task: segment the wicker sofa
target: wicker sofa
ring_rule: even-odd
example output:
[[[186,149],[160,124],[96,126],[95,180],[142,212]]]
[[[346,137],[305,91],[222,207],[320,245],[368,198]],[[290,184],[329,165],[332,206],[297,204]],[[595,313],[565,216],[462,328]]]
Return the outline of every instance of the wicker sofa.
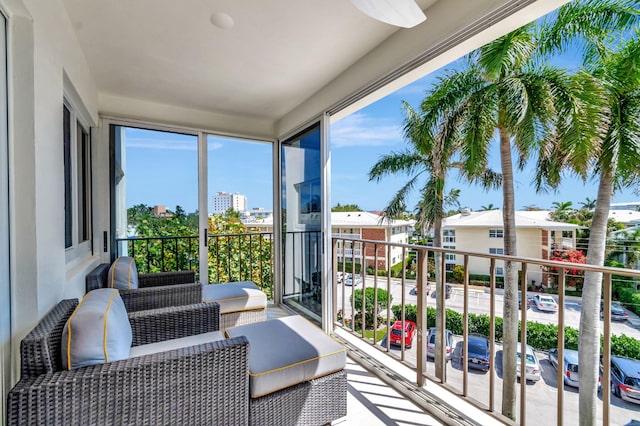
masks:
[[[105,424],[135,425],[144,424],[247,424],[249,407],[248,341],[242,337],[207,343],[68,371],[62,369],[61,352],[61,336],[65,323],[78,304],[77,299],[68,299],[57,304],[21,342],[21,379],[8,394],[7,419],[8,425],[50,424],[54,425]],[[215,303],[199,304],[128,313],[133,333],[133,346],[215,331],[219,328],[219,306]]]
[[[204,301],[217,301],[221,304],[220,329],[222,332],[227,328],[266,320],[266,297],[252,282],[239,282],[204,285],[195,282],[195,271],[179,271],[144,274],[138,274],[139,288],[130,290],[119,290],[128,312],[192,304]],[[110,264],[105,263],[99,265],[86,276],[86,291],[107,287]],[[264,299],[264,304],[247,309],[229,309],[227,300],[231,301],[240,299],[248,293],[260,293]],[[247,285],[256,287],[252,290],[247,290]],[[214,288],[209,286],[228,286],[226,287]],[[249,298],[255,300],[255,296],[250,294]],[[240,293],[234,292],[233,288],[240,291]]]

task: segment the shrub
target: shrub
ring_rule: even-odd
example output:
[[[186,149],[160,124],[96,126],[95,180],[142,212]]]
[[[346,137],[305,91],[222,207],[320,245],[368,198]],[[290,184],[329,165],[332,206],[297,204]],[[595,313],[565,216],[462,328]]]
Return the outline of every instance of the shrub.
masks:
[[[527,321],[527,344],[538,350],[546,350],[557,347],[558,326],[552,324],[546,324]],[[623,334],[619,336],[611,335],[611,355],[640,359],[640,341]],[[475,333],[490,336],[490,320],[489,315],[469,313],[468,318],[469,334]],[[446,327],[454,334],[463,335],[463,316],[460,312],[446,309]],[[565,348],[578,350],[578,329],[566,325],[565,330]],[[496,341],[501,341],[503,337],[503,318],[495,316],[495,335]],[[417,314],[417,305],[405,305],[405,319],[416,322]],[[435,327],[436,310],[432,307],[427,307],[427,327]],[[401,318],[401,305],[393,305],[392,311],[396,319]],[[601,349],[603,339],[601,335]],[[521,337],[519,331],[518,340]]]
[[[619,300],[626,308],[637,314],[640,314],[640,292],[630,288],[618,288],[618,292]]]
[[[465,271],[463,266],[461,265],[456,265],[453,267],[452,274],[452,278],[455,282],[459,283],[463,283],[464,281],[465,275]]]
[[[374,304],[374,289],[370,287],[365,290],[364,296],[365,302],[364,309],[366,316],[366,326],[368,327],[373,326]],[[354,317],[357,327],[359,323],[358,320],[363,309],[363,293],[362,289],[356,289],[350,298],[350,302],[354,299],[354,308],[358,313]],[[387,296],[391,302],[392,298],[385,289],[378,288],[376,294],[377,308],[378,314],[387,308]],[[378,322],[381,320],[378,317]]]

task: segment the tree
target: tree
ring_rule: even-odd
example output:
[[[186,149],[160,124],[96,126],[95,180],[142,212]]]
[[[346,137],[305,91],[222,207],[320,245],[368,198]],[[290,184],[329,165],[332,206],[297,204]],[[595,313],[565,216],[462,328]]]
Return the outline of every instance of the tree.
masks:
[[[386,309],[388,305],[387,298],[389,298],[389,304],[391,303],[392,297],[386,290],[379,288],[374,293],[374,288],[370,287],[366,287],[364,295],[364,307],[366,326],[373,326],[374,322],[374,315],[377,309],[378,314]],[[363,310],[363,289],[356,289],[350,297],[350,302],[353,302],[355,310],[359,313],[360,323]],[[359,321],[354,314],[354,321]]]
[[[553,209],[557,212],[561,212],[571,210],[573,210],[572,203],[571,201],[561,202],[563,201],[556,201],[552,203],[552,205]]]
[[[614,234],[609,240],[607,253],[606,257],[607,261],[613,261],[620,260],[619,267],[634,269],[637,269],[640,258],[640,228],[636,227],[635,228],[618,232]]]
[[[451,72],[439,81],[435,94],[424,100],[422,107],[424,114],[436,114],[440,111],[454,109],[460,117],[462,138],[461,160],[467,176],[477,176],[487,165],[489,147],[497,132],[502,174],[504,238],[504,254],[517,255],[512,151],[518,155],[517,164],[522,169],[534,151],[538,152],[546,146],[544,141],[555,140],[568,144],[586,139],[596,112],[581,97],[593,84],[590,77],[584,73],[572,76],[562,70],[536,62],[542,44],[535,26],[529,24],[493,41],[469,55],[467,67]],[[518,333],[517,276],[516,264],[506,261],[505,268],[503,386],[502,414],[514,420],[516,412],[516,345]],[[559,182],[559,174],[550,176],[549,181]],[[542,152],[539,157],[546,157]]]
[[[447,171],[456,165],[451,161],[460,147],[461,140],[459,130],[460,116],[445,108],[433,114],[427,114],[424,109],[418,112],[408,102],[403,102],[405,117],[404,135],[409,147],[403,152],[396,152],[383,156],[371,169],[369,173],[370,180],[380,181],[384,176],[401,173],[407,174],[410,178],[408,182],[399,190],[385,208],[386,216],[393,218],[405,211],[407,196],[424,175],[425,180],[421,188],[421,196],[417,206],[417,227],[422,230],[433,226],[434,234],[434,246],[442,248],[442,220],[444,216],[445,201],[457,201],[460,190],[455,190],[445,195],[445,182]],[[440,287],[437,293],[436,305],[439,310],[444,309],[444,294],[441,265],[438,259],[441,254],[436,252],[436,283]],[[440,351],[436,349],[436,377],[444,378],[444,360]],[[488,170],[482,176],[488,181],[495,181],[497,176]],[[441,336],[436,334],[436,348],[442,347]],[[439,315],[436,320],[436,327],[444,328]],[[426,272],[424,270],[423,282],[427,283]]]
[[[488,211],[496,209],[498,209],[498,207],[493,205],[494,204],[490,203],[486,206],[481,206],[481,211]]]
[[[584,202],[579,203],[581,204],[583,209],[592,210],[594,209],[596,204],[596,200],[588,197],[586,197]]]
[[[546,158],[564,159],[553,166],[558,171],[567,165],[584,177],[589,170],[593,170],[598,178],[598,191],[590,229],[587,258],[587,264],[602,266],[604,262],[609,208],[613,192],[619,188],[637,183],[639,178],[640,148],[637,143],[640,138],[640,67],[637,59],[640,54],[637,27],[633,33],[631,28],[638,25],[640,18],[637,1],[592,0],[571,3],[561,8],[555,24],[544,28],[542,33],[551,41],[549,49],[582,46],[585,65],[600,82],[599,88],[593,88],[591,101],[606,115],[605,120],[597,119],[593,121],[592,126],[596,132],[596,140],[583,143],[562,146],[556,143],[549,151],[555,155]],[[579,341],[580,384],[579,399],[580,425],[596,425],[597,385],[599,358],[599,301],[601,297],[602,274],[586,271],[584,278]],[[616,35],[620,41],[611,42]]]
[[[356,204],[348,204],[342,205],[339,203],[337,203],[336,206],[332,207],[331,211],[334,212],[357,212],[364,211]]]

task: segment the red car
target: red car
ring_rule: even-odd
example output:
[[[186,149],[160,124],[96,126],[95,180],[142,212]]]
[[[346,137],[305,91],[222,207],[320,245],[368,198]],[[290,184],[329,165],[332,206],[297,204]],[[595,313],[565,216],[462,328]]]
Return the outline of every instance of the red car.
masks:
[[[393,345],[401,346],[402,332],[402,321],[395,321],[392,327],[390,335],[390,343]],[[416,329],[416,324],[412,321],[406,320],[404,326],[404,331],[405,347],[410,348],[413,340]]]

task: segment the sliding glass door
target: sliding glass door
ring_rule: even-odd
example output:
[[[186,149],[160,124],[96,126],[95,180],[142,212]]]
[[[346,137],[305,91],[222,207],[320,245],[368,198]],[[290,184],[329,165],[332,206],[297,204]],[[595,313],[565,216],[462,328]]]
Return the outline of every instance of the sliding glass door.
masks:
[[[322,177],[323,165],[321,124],[317,123],[304,131],[282,142],[280,146],[280,156],[282,247],[282,301],[288,306],[314,320],[318,323],[322,321],[324,253],[323,228],[323,192]]]

